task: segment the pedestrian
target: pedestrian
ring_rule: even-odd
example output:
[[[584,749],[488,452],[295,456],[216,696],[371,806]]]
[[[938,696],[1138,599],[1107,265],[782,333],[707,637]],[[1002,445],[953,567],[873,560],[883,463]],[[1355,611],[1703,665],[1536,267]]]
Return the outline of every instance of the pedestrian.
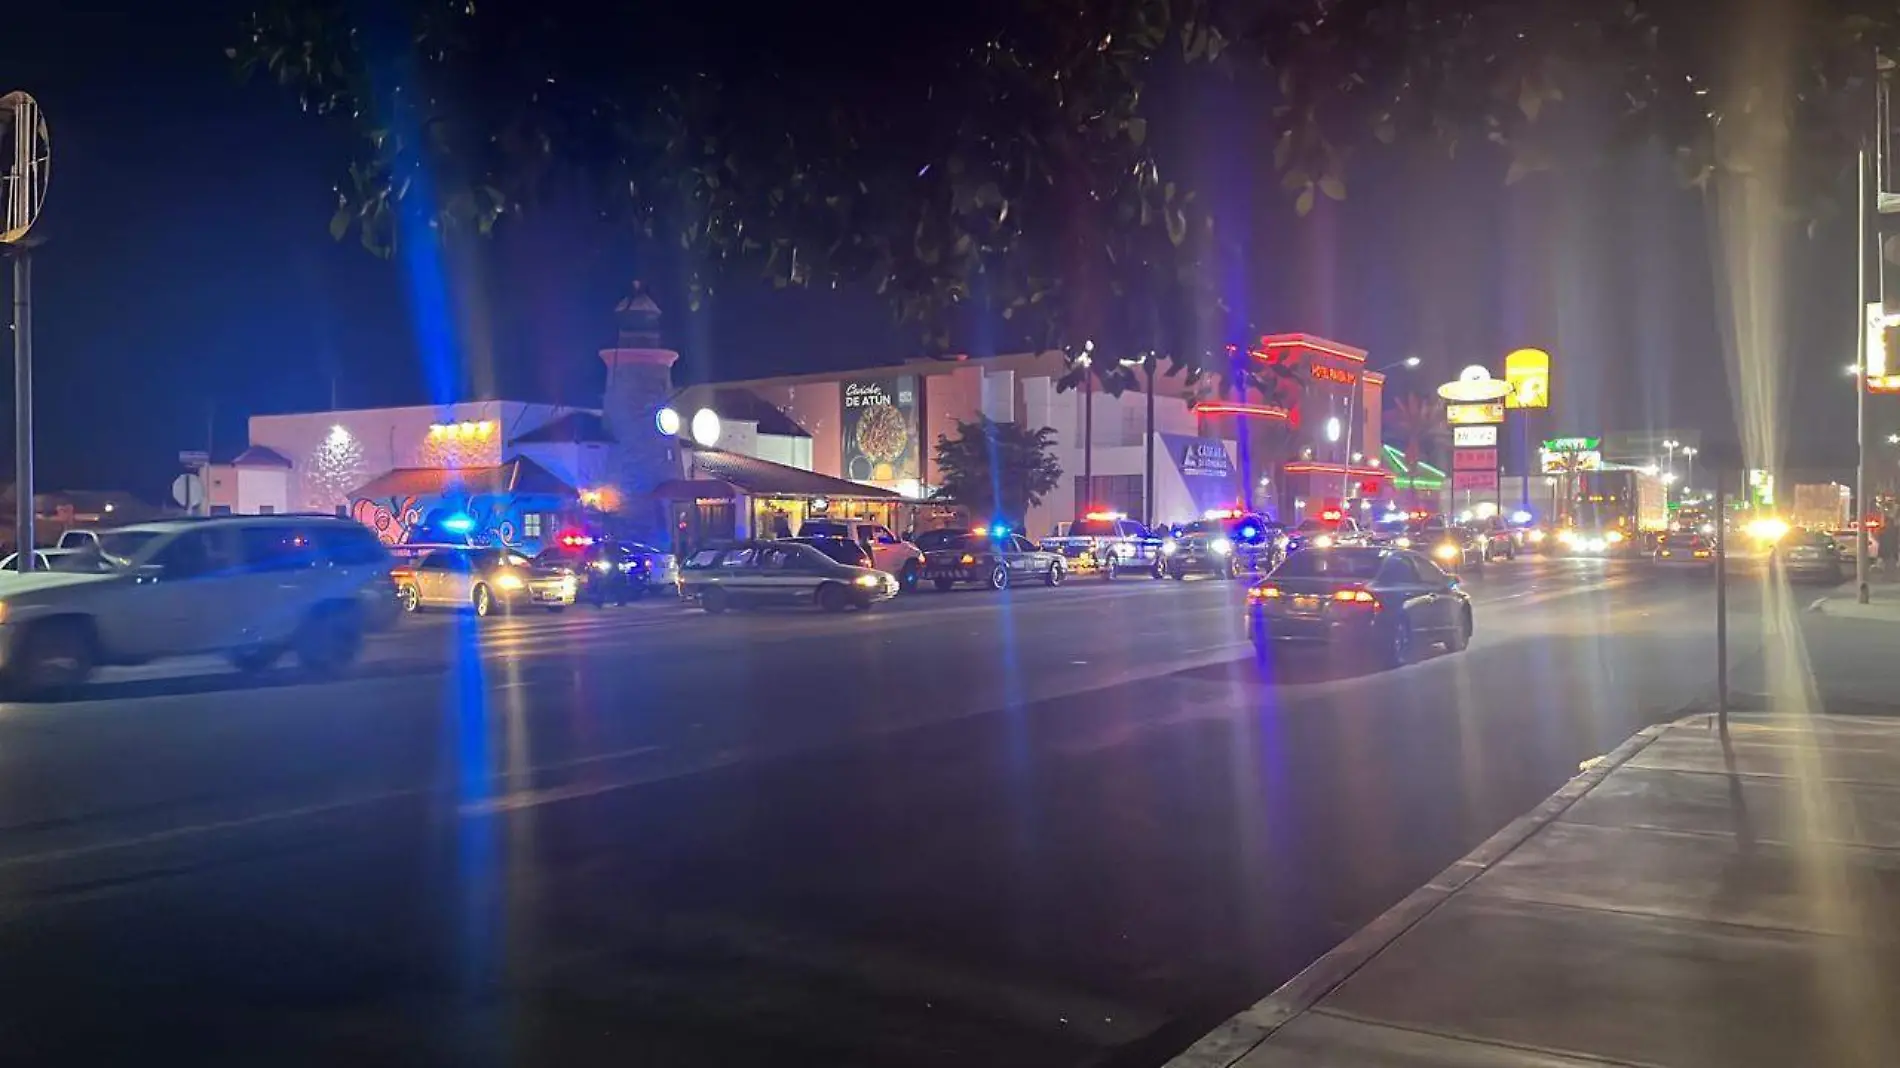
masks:
[[[1895,582],[1895,572],[1900,566],[1900,530],[1896,529],[1895,516],[1891,510],[1882,511],[1880,527],[1876,535],[1876,541],[1881,567],[1883,582]]]

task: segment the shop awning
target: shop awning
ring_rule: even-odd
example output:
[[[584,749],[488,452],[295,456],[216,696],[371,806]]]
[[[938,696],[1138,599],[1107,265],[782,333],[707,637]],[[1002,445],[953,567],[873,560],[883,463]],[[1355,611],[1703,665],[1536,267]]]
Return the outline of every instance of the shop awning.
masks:
[[[693,446],[688,449],[696,478],[663,482],[655,491],[655,496],[676,500],[734,496],[740,494],[757,497],[820,497],[841,499],[902,501],[906,499],[896,492],[719,449]],[[706,492],[724,486],[725,492]]]

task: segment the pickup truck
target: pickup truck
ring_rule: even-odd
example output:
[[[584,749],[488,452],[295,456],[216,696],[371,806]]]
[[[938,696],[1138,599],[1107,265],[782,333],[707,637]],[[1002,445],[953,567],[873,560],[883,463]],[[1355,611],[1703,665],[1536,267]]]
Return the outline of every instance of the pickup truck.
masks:
[[[1164,540],[1139,523],[1119,513],[1097,512],[1058,528],[1057,534],[1042,543],[1041,548],[1061,556],[1069,572],[1075,574],[1098,573],[1112,580],[1123,574],[1141,573],[1157,579],[1164,578],[1162,546]]]

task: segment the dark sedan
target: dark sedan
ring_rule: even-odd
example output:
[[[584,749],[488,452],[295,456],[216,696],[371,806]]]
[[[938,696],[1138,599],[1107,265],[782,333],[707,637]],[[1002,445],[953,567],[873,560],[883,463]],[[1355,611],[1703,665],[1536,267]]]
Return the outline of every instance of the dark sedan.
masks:
[[[1790,532],[1777,543],[1774,550],[1774,560],[1791,581],[1811,581],[1836,585],[1844,580],[1854,563],[1850,548],[1845,547],[1830,535],[1822,532],[1799,529]]]
[[[1163,568],[1170,577],[1180,581],[1190,574],[1205,574],[1227,579],[1268,573],[1285,555],[1285,530],[1254,514],[1232,519],[1207,519],[1185,524],[1175,529],[1162,545]]]
[[[1054,552],[1041,550],[1022,536],[998,531],[985,530],[960,534],[925,552],[921,573],[924,580],[930,582],[941,592],[960,584],[981,585],[999,591],[1019,581],[1039,581],[1049,586],[1060,586],[1067,574],[1062,556]]]
[[[1331,549],[1310,549],[1293,554],[1273,573],[1248,589],[1245,627],[1256,650],[1264,654],[1274,643],[1321,643],[1373,654],[1389,667],[1403,665],[1422,647],[1441,643],[1454,652],[1466,649],[1473,631],[1472,604],[1456,580],[1419,553],[1386,547],[1348,547]]]
[[[601,607],[610,604],[625,604],[645,596],[649,587],[649,566],[647,560],[624,545],[605,539],[569,538],[539,554],[532,563],[536,572],[571,577],[578,584],[577,602]]]

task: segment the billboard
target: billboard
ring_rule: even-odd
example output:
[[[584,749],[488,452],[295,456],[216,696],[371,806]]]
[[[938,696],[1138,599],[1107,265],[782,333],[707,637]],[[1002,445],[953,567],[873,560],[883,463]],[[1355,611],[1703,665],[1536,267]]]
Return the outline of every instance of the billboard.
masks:
[[[1489,470],[1461,470],[1453,472],[1453,490],[1497,490],[1499,486],[1499,474],[1496,469]]]
[[[1498,442],[1498,427],[1494,425],[1464,425],[1453,427],[1453,447],[1458,448],[1494,448]]]
[[[889,376],[846,380],[841,387],[841,412],[843,477],[860,482],[883,483],[921,479],[921,447],[919,407],[919,378],[914,375]]]
[[[1567,450],[1557,451],[1546,448],[1540,451],[1541,471],[1546,474],[1562,474],[1574,472],[1601,470],[1602,465],[1601,453],[1594,450]]]
[[[1453,470],[1494,470],[1498,468],[1498,450],[1494,448],[1453,448]]]
[[[1513,351],[1505,358],[1505,379],[1510,388],[1505,397],[1507,407],[1514,409],[1543,409],[1549,407],[1550,391],[1550,355],[1542,350],[1529,348]]]
[[[1453,426],[1466,425],[1498,424],[1504,421],[1505,406],[1501,401],[1471,403],[1454,403],[1447,405],[1446,421]]]

